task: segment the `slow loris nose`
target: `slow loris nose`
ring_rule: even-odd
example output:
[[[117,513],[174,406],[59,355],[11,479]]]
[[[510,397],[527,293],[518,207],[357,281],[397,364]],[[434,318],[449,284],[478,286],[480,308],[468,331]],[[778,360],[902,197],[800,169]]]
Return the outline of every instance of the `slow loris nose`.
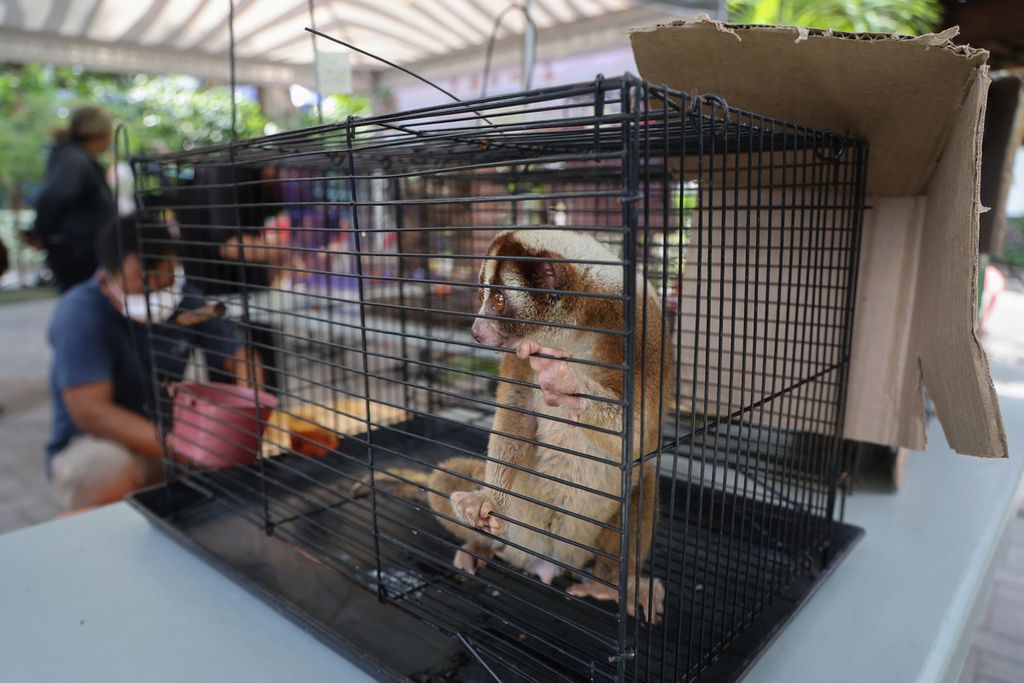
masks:
[[[471,333],[474,339],[479,343],[483,343],[482,336],[483,332],[482,330],[483,322],[480,318],[474,321],[474,322],[471,328]]]

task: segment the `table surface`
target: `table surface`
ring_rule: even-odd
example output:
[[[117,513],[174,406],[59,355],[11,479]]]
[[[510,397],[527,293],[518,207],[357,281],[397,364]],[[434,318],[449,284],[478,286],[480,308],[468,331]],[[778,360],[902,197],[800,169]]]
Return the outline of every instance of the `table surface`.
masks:
[[[0,536],[0,671],[4,680],[147,681],[371,681],[364,672],[154,528],[139,513],[122,503]],[[955,681],[986,591],[988,578],[1020,480],[1024,459],[984,460],[957,455],[935,444],[926,452],[912,454],[903,490],[898,494],[859,491],[848,499],[846,520],[866,528],[866,535],[753,667],[745,681],[772,682]],[[1024,428],[1008,423],[1011,444],[1022,443],[1013,432]],[[931,430],[931,444],[945,443],[940,432]]]
[[[936,423],[929,431],[929,450],[911,454],[900,493],[858,491],[847,499],[846,520],[865,529],[865,535],[770,646],[744,680],[759,683],[824,681],[831,683],[956,682],[987,596],[998,552],[1020,488],[1024,459],[1013,444],[1024,444],[1024,425],[1006,423],[1013,458],[985,459],[953,454]]]

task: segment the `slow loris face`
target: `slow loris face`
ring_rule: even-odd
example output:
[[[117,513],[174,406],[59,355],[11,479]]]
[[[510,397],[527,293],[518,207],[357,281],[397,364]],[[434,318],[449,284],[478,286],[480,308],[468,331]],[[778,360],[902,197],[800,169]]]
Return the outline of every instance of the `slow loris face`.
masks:
[[[482,345],[514,348],[527,337],[536,337],[542,330],[542,323],[560,321],[566,318],[565,303],[556,290],[566,290],[572,267],[567,264],[534,259],[561,259],[560,255],[531,243],[538,241],[528,233],[507,232],[498,235],[492,243],[480,272],[479,316],[472,325],[472,336]],[[548,291],[523,291],[523,288]]]

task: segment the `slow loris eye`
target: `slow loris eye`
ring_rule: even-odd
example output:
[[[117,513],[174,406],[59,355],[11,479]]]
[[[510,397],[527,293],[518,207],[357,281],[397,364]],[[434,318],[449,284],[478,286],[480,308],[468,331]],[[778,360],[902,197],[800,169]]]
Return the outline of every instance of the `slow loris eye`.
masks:
[[[505,303],[505,299],[504,295],[500,292],[496,292],[492,294],[493,306],[495,311],[500,314],[503,311]]]

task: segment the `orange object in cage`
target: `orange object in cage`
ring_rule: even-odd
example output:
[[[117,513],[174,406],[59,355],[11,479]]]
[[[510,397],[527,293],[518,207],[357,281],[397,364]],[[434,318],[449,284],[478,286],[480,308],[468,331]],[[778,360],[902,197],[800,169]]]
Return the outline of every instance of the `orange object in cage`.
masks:
[[[291,448],[293,452],[312,457],[322,457],[337,447],[340,441],[338,434],[332,430],[320,424],[292,416],[289,421],[289,428]]]

